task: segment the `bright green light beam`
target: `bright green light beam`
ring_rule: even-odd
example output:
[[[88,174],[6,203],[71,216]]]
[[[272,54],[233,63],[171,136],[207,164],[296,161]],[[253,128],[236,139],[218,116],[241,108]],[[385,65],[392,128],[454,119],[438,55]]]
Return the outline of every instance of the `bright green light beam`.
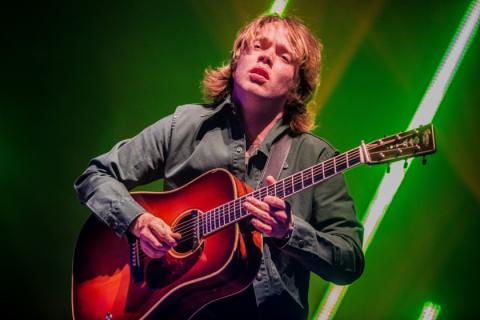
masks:
[[[435,304],[431,302],[426,302],[424,305],[422,312],[418,320],[435,320],[438,316],[440,312],[441,308],[440,306]]]
[[[288,0],[275,0],[272,5],[269,11],[269,14],[277,14],[281,16],[283,16],[285,10],[288,3]]]
[[[461,61],[467,50],[477,30],[480,14],[480,0],[471,2],[464,17],[439,66],[408,128],[411,129],[423,124],[427,124],[431,122]],[[391,173],[384,176],[380,184],[365,216],[363,223],[365,228],[364,232],[365,238],[363,248],[365,253],[388,207],[405,176],[406,172],[410,166],[412,159],[409,159],[407,169],[403,169],[403,164],[398,162],[391,165]],[[317,319],[332,319],[336,312],[349,286],[339,286],[330,284],[314,316]]]

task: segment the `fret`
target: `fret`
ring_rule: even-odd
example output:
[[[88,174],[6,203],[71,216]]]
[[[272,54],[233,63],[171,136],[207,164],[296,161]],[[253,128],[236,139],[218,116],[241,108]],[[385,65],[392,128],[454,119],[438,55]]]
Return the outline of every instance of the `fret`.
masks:
[[[208,212],[205,212],[203,215],[202,220],[203,218],[204,230],[205,230],[204,234],[208,233],[208,226],[207,222]]]
[[[324,167],[327,166],[327,169],[324,170],[324,178],[326,178],[334,175],[335,174],[334,167],[334,163],[333,159],[330,159],[324,162]]]
[[[230,212],[226,211],[224,211],[226,219],[226,224],[227,224],[231,222],[231,219]]]
[[[240,212],[240,216],[243,217],[247,215],[247,211],[243,208],[243,205],[244,199],[239,199],[238,201],[237,199],[238,205],[238,209]]]
[[[210,229],[213,231],[215,231],[215,209],[214,211],[210,213]]]
[[[275,196],[275,186],[273,185],[271,185],[267,187],[267,195],[274,196]]]
[[[224,226],[224,223],[222,223],[222,220],[224,216],[224,211],[222,210],[218,210],[218,215],[217,213],[218,221],[218,228],[220,228]]]
[[[236,220],[236,216],[234,211],[230,210],[226,210],[228,213],[230,217],[230,221],[233,222]]]
[[[230,215],[229,213],[224,211],[225,223],[226,224],[230,223]]]
[[[215,231],[218,227],[217,228],[218,221],[218,217],[219,217],[217,213],[219,208],[217,208],[210,212],[211,226],[211,230],[209,231]]]
[[[285,195],[285,181],[281,181],[280,184],[280,192],[279,194],[282,199]]]
[[[322,181],[324,177],[324,165],[325,164],[321,163],[314,167],[316,168],[315,173],[312,169],[312,184]]]
[[[351,155],[349,157],[349,161],[348,163],[349,167],[353,166],[359,163],[360,163],[360,159],[359,148],[357,148],[353,150],[348,153],[352,152],[351,153]]]
[[[310,167],[312,168],[307,169],[305,175],[304,181],[304,185],[305,187],[309,186],[313,184],[313,168],[315,167]]]
[[[304,189],[303,178],[303,172],[300,172],[292,176],[293,184],[293,191],[296,192],[300,191]]]
[[[336,172],[340,172],[345,170],[347,168],[347,164],[346,155],[348,154],[344,153],[346,154],[342,154],[336,157],[337,161],[336,162]]]
[[[284,193],[285,191],[284,195],[285,197],[293,193],[293,182],[292,175],[284,180]]]
[[[233,211],[235,213],[235,217],[241,218],[241,212],[237,209],[238,205],[241,202],[237,200],[232,201],[234,202],[230,202],[230,211]]]
[[[207,218],[208,220],[208,214],[207,212],[204,218],[204,222],[205,234],[209,233],[210,231],[208,227]]]
[[[264,199],[267,195],[268,197],[268,189],[267,187],[263,187],[259,190],[261,198]]]
[[[211,217],[212,215],[210,211],[207,216],[207,225],[210,233],[213,229],[211,223]]]
[[[275,196],[281,198],[283,197],[283,194],[281,194],[282,186],[282,182],[280,182],[275,184]]]
[[[225,216],[224,212],[221,212],[220,215],[220,224],[221,226],[225,225]]]
[[[235,210],[235,206],[233,205],[232,206],[232,202],[231,201],[229,205],[230,207],[229,209],[233,211],[234,212],[235,220],[239,219],[240,217],[241,219],[241,212],[240,212],[237,210]],[[235,204],[235,202],[233,202],[233,204]]]
[[[244,217],[248,215],[248,211],[242,207],[240,210],[241,212],[242,217]]]

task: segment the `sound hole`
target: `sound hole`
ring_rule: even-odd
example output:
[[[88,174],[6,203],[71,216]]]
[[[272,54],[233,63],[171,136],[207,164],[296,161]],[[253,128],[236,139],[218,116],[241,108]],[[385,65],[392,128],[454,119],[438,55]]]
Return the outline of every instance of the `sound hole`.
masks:
[[[197,211],[193,210],[187,214],[177,221],[177,222],[173,228],[173,231],[181,234],[182,236],[174,250],[179,253],[186,253],[190,252],[194,250],[198,247],[199,243],[198,234],[196,233],[196,229],[197,217],[196,219]]]

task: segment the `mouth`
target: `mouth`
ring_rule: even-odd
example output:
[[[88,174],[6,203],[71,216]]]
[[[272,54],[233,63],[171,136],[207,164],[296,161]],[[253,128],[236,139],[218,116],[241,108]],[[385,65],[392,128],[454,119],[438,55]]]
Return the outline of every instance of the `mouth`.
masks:
[[[267,71],[263,68],[259,67],[253,67],[249,72],[249,73],[258,75],[266,79],[267,80],[269,80],[269,75]]]

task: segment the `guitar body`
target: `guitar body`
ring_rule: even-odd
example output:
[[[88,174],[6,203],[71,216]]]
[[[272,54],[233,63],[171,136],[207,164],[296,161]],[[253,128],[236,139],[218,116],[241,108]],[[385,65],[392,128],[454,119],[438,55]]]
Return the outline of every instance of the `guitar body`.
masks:
[[[200,243],[189,248],[189,242],[178,251],[174,248],[159,260],[133,255],[143,261],[142,271],[143,277],[140,279],[133,277],[139,261],[132,261],[132,244],[124,237],[119,237],[102,222],[91,216],[84,226],[78,238],[74,256],[72,282],[72,300],[73,318],[78,319],[189,319],[204,306],[214,301],[240,292],[249,286],[258,270],[261,260],[263,243],[261,234],[242,222],[233,224],[202,239]],[[251,189],[225,170],[215,169],[204,174],[183,187],[169,192],[153,192],[131,193],[135,200],[147,211],[159,217],[172,227],[183,222],[195,209],[200,214],[249,193]]]

